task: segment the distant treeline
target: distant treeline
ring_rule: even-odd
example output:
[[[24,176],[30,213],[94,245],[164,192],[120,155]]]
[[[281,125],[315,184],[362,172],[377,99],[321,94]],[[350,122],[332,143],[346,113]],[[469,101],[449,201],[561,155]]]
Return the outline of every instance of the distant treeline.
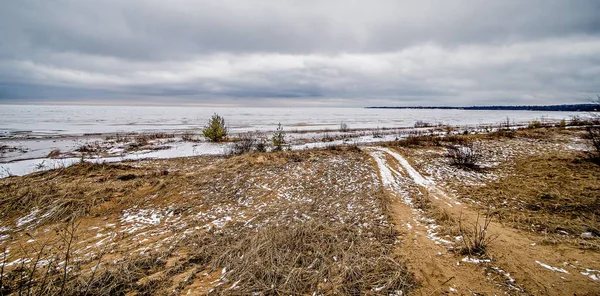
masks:
[[[579,111],[583,112],[596,111],[600,111],[600,105],[596,104],[571,104],[569,105],[564,105],[528,106],[523,105],[519,106],[470,106],[462,107],[440,106],[410,106],[390,107],[386,106],[380,107],[365,107],[371,109],[447,109],[470,110],[516,110],[539,111]]]

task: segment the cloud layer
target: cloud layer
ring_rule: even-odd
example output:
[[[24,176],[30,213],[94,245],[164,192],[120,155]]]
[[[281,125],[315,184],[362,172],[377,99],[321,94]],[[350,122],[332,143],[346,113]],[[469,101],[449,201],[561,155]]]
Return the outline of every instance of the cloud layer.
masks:
[[[249,1],[41,1],[3,1],[0,9],[0,102],[83,102],[188,104],[201,103],[247,105],[324,105],[329,106],[404,105],[544,104],[585,102],[586,98],[600,92],[600,1],[451,1]]]

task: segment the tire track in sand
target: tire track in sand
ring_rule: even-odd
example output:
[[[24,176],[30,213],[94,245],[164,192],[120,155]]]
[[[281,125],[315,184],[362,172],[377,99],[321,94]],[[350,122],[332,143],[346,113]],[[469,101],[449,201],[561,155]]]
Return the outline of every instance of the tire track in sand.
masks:
[[[448,195],[439,186],[416,171],[404,157],[391,149],[379,147],[368,147],[363,149],[376,161],[382,183],[393,198],[391,207],[398,230],[406,235],[400,251],[407,260],[408,265],[424,285],[414,294],[427,295],[442,294],[446,292],[465,294],[481,293],[491,295],[497,294],[526,295],[600,295],[600,282],[591,277],[587,271],[600,269],[600,256],[596,253],[566,247],[538,246],[528,235],[493,222],[487,231],[499,237],[489,247],[490,262],[474,260],[467,257],[461,259],[448,252],[455,242],[437,235],[438,225],[421,210],[415,207],[410,188],[429,195],[433,204],[443,209],[457,220],[461,218],[467,223],[474,222],[477,213]]]

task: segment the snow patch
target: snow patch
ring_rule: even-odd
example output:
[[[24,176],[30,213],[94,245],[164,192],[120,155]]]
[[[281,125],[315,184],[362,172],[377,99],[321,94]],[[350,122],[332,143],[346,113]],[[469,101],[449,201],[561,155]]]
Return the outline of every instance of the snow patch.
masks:
[[[472,263],[474,264],[489,263],[491,262],[491,259],[482,259],[472,258],[468,256],[460,260],[463,262]]]
[[[541,266],[547,269],[552,271],[559,272],[567,274],[569,274],[569,272],[561,268],[553,267],[551,266],[536,260],[535,262]]]

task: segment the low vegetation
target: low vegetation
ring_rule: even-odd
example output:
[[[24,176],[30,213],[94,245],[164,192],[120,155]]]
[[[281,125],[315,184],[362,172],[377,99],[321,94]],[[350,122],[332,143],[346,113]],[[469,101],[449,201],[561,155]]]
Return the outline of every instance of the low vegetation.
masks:
[[[386,158],[398,192],[409,195],[411,211],[419,219],[397,224],[390,209],[402,202],[383,190],[381,174],[373,159],[356,145],[332,145],[308,151],[286,151],[286,134],[280,123],[271,137],[253,133],[230,136],[231,157],[201,157],[137,162],[133,165],[80,163],[71,167],[0,180],[0,241],[4,250],[0,275],[0,295],[178,295],[190,293],[222,295],[405,295],[418,288],[419,282],[410,269],[425,262],[405,264],[409,260],[402,251],[413,227],[420,228],[423,240],[437,236],[440,249],[451,253],[432,253],[431,259],[470,265],[475,257],[491,262],[487,269],[497,267],[494,254],[506,240],[496,240],[488,229],[508,226],[527,231],[533,236],[547,236],[546,243],[561,243],[556,237],[570,239],[577,249],[600,250],[599,194],[600,178],[597,166],[578,145],[597,140],[585,129],[538,128],[500,131],[483,135],[456,135],[457,131],[440,129],[444,136],[413,134],[408,138],[388,143],[431,183],[417,183],[391,154]],[[459,181],[449,184],[435,180],[441,174],[454,174]],[[485,215],[459,217],[458,210],[472,207],[472,212],[485,211]],[[522,148],[518,154],[511,149],[516,145],[532,145]],[[266,150],[281,151],[274,153],[245,153]],[[573,150],[558,150],[557,146],[568,147]],[[442,290],[436,287],[425,296]],[[218,116],[219,125],[225,126],[224,120]],[[446,273],[443,280],[453,280]],[[466,182],[472,178],[482,182]]]
[[[587,127],[587,135],[590,140],[591,144],[591,148],[590,155],[591,160],[599,164],[600,164],[600,126],[595,125],[597,126],[591,126]]]
[[[239,155],[250,152],[254,150],[256,145],[259,140],[251,133],[247,133],[241,134],[239,136],[230,147],[229,155]]]
[[[475,256],[484,256],[489,245],[495,240],[497,236],[488,234],[488,229],[492,219],[489,212],[483,217],[483,220],[478,212],[475,222],[471,225],[463,225],[463,221],[462,216],[459,220],[459,228],[462,246],[459,250],[460,254]]]
[[[287,142],[286,141],[286,133],[283,128],[280,122],[276,130],[273,134],[271,140],[272,138],[273,147],[273,151],[282,151],[284,146]]]
[[[115,164],[97,164],[82,162],[71,167],[52,170],[33,174],[26,179],[20,178],[9,178],[3,181],[0,187],[0,213],[6,218],[31,215],[32,210],[36,215],[30,216],[39,226],[47,223],[72,221],[87,215],[100,215],[107,209],[99,206],[110,201],[115,207],[119,204],[126,204],[136,197],[133,193],[143,187],[154,186],[156,181],[148,177],[156,174],[125,165]],[[124,183],[120,176],[129,176]]]
[[[447,147],[447,151],[449,159],[451,164],[462,168],[471,169],[478,169],[479,167],[478,163],[481,161],[482,156],[479,152],[477,147],[473,143],[469,143],[461,146],[451,146]]]
[[[349,131],[349,127],[347,123],[343,122],[341,122],[340,125],[340,132],[347,132]]]
[[[147,295],[182,294],[192,291],[200,294],[243,295],[258,293],[273,295],[324,294],[406,294],[418,284],[397,253],[398,235],[388,220],[387,201],[376,184],[377,180],[367,156],[359,150],[324,150],[246,155],[229,158],[211,157],[143,162],[137,167],[83,163],[63,169],[0,180],[0,198],[4,220],[0,226],[19,224],[14,230],[1,229],[0,236],[8,232],[13,238],[5,243],[10,246],[4,257],[5,267],[1,286],[4,294],[28,294],[97,295]],[[70,247],[52,233],[72,224],[79,226],[69,232]],[[174,221],[155,224],[153,217],[168,217]],[[140,213],[148,213],[148,218],[141,219]],[[168,214],[160,214],[165,206]]]
[[[597,164],[588,161],[582,153],[563,153],[528,157],[516,160],[511,169],[511,173],[497,180],[488,183],[484,186],[472,186],[458,187],[459,194],[479,202],[483,208],[490,208],[494,210],[499,220],[520,229],[557,236],[565,236],[576,239],[581,237],[586,239],[573,241],[585,248],[600,249],[598,242],[596,238],[600,238],[600,209],[597,205],[600,200],[600,176]]]

